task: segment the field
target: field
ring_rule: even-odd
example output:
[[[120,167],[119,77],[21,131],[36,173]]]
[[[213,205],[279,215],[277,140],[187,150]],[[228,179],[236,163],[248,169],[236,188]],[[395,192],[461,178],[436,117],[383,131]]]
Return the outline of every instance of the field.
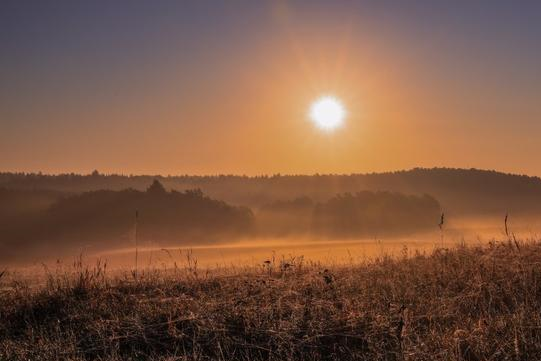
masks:
[[[114,273],[102,264],[87,266],[80,261],[70,270],[48,273],[46,283],[34,288],[6,273],[0,280],[0,360],[344,360],[541,360],[541,242],[502,241],[482,246],[458,246],[451,249],[437,249],[429,254],[405,251],[401,257],[384,256],[362,263],[329,267],[323,264],[305,262],[302,257],[275,259],[250,267],[207,271],[198,268],[194,259],[187,257],[185,262],[165,269],[147,269],[134,273]]]

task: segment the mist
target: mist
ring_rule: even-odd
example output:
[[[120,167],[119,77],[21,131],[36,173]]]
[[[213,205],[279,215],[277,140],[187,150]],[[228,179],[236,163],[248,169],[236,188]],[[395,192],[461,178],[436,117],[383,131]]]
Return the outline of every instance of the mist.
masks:
[[[0,174],[0,202],[1,262],[8,264],[23,265],[46,261],[66,259],[82,254],[90,258],[102,257],[119,266],[132,266],[136,246],[144,264],[166,262],[162,257],[170,251],[190,250],[204,265],[259,262],[273,254],[305,256],[314,260],[360,258],[386,253],[395,254],[403,249],[426,251],[443,244],[480,243],[503,237],[534,238],[541,228],[538,220],[541,207],[541,181],[537,178],[474,170],[432,169],[418,169],[409,171],[379,174],[342,176],[336,175],[249,177],[224,176],[208,177],[129,177],[94,173],[89,175]]]

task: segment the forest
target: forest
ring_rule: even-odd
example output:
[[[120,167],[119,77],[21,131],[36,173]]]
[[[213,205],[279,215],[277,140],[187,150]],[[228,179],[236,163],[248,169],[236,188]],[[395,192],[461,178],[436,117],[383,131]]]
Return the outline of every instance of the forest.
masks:
[[[155,179],[159,180],[165,188],[183,191],[187,189],[201,189],[207,196],[233,204],[245,206],[255,209],[277,201],[287,201],[302,197],[309,197],[315,201],[325,201],[338,194],[366,191],[385,191],[419,195],[428,194],[436,198],[447,213],[459,216],[492,215],[501,216],[507,212],[515,214],[528,214],[541,212],[541,179],[538,177],[510,174],[488,170],[443,168],[415,168],[410,170],[380,173],[337,175],[332,174],[239,176],[240,175],[178,176],[129,175],[105,174],[95,171],[88,175],[74,174],[49,175],[38,173],[0,173],[0,188],[27,190],[43,190],[70,193],[77,193],[94,190],[121,190],[129,188],[144,190]]]
[[[317,201],[307,197],[269,203],[258,209],[233,205],[207,196],[199,189],[180,191],[167,189],[156,179],[152,184],[144,191],[132,189],[117,190],[97,190],[78,193],[58,194],[53,191],[19,190],[0,190],[3,196],[2,217],[0,221],[0,231],[3,235],[0,247],[3,257],[12,260],[24,257],[47,255],[53,248],[55,256],[73,253],[83,249],[92,252],[131,247],[137,239],[140,245],[167,246],[189,246],[229,242],[245,239],[300,236],[314,240],[351,239],[386,234],[403,235],[435,228],[442,208],[436,199],[428,195],[405,195],[397,192],[369,191],[338,194],[324,201]]]

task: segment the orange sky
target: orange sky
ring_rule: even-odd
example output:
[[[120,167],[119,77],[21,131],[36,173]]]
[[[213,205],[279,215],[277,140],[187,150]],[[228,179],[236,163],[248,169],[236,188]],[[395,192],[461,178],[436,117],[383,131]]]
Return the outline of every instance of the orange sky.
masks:
[[[391,7],[332,5],[320,1],[292,3],[285,1],[246,6],[232,5],[210,11],[202,4],[148,12],[145,8],[127,12],[121,20],[99,16],[101,9],[78,7],[23,12],[15,7],[7,12],[14,23],[1,25],[6,42],[2,66],[5,80],[0,88],[2,131],[0,135],[0,171],[91,172],[184,174],[339,173],[382,171],[423,166],[473,167],[541,175],[541,159],[536,156],[541,128],[539,54],[532,46],[540,27],[518,28],[518,21],[530,10],[517,8],[516,18],[497,7],[484,9],[484,20],[440,7],[403,14]],[[330,133],[321,132],[307,119],[310,102],[324,94],[334,94],[345,104],[348,114],[344,127]],[[105,13],[115,15],[122,9],[106,8]]]

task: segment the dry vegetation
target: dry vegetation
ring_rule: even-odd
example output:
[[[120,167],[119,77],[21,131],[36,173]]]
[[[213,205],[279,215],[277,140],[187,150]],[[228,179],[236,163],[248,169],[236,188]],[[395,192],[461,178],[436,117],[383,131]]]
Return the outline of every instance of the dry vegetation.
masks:
[[[198,271],[193,262],[180,269],[140,272],[137,282],[131,274],[120,277],[106,274],[104,266],[89,268],[80,265],[74,274],[50,274],[47,285],[33,290],[4,276],[0,310],[0,360],[7,360],[276,360],[541,360],[541,243],[501,242],[482,247],[459,247],[451,250],[441,249],[430,255],[415,254],[399,259],[384,257],[366,264],[335,267],[328,269],[316,264],[306,265],[299,259],[286,262],[269,262],[256,269],[225,273],[210,273]]]

